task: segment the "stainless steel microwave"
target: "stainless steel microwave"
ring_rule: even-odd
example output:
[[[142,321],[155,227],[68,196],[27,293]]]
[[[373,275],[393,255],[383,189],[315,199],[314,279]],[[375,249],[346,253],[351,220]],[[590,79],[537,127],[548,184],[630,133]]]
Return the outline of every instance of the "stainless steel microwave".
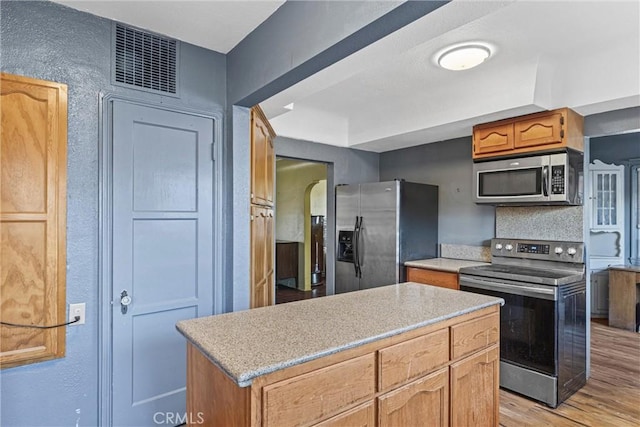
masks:
[[[571,150],[567,152],[537,155],[526,157],[497,160],[475,163],[473,167],[474,193],[475,202],[481,204],[506,205],[581,205],[583,201],[583,153]]]

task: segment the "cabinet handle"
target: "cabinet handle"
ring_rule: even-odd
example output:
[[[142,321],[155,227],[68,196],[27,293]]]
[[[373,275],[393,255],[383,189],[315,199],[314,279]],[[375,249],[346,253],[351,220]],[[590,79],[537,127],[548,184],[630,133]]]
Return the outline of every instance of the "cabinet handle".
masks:
[[[260,215],[262,217],[266,217],[265,213],[263,212],[261,212]]]

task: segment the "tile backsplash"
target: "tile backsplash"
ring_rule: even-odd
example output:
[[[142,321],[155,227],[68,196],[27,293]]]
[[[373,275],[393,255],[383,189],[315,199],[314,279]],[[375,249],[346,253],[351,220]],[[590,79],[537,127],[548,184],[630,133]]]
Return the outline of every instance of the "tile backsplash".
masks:
[[[551,206],[534,206],[530,207],[496,207],[496,238],[511,238],[543,240],[574,241],[583,242],[583,206],[567,206],[563,207]]]
[[[440,246],[440,257],[446,258],[475,261],[486,262],[491,262],[491,253],[490,248],[491,247],[447,244],[442,243]]]

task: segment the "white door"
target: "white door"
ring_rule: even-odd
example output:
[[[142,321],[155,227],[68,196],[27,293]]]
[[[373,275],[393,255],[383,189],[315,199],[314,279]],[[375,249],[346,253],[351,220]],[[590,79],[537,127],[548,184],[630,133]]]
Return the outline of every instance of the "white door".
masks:
[[[186,341],[175,329],[176,321],[212,314],[213,304],[213,164],[211,155],[214,123],[212,119],[121,102],[113,102],[113,252],[112,395],[113,401],[112,418],[114,426],[151,426],[159,424],[178,424],[185,418]]]

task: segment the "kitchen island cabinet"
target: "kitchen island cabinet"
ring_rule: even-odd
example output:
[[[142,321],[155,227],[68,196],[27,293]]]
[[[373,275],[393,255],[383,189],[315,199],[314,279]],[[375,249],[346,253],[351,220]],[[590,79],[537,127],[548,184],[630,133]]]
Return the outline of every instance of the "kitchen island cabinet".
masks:
[[[376,426],[422,424],[437,425],[463,425],[470,420],[477,420],[486,425],[498,425],[498,380],[496,352],[499,345],[499,306],[503,301],[498,298],[413,283],[404,283],[383,287],[251,310],[183,321],[176,328],[188,339],[187,412],[203,426],[233,426],[356,425]]]

